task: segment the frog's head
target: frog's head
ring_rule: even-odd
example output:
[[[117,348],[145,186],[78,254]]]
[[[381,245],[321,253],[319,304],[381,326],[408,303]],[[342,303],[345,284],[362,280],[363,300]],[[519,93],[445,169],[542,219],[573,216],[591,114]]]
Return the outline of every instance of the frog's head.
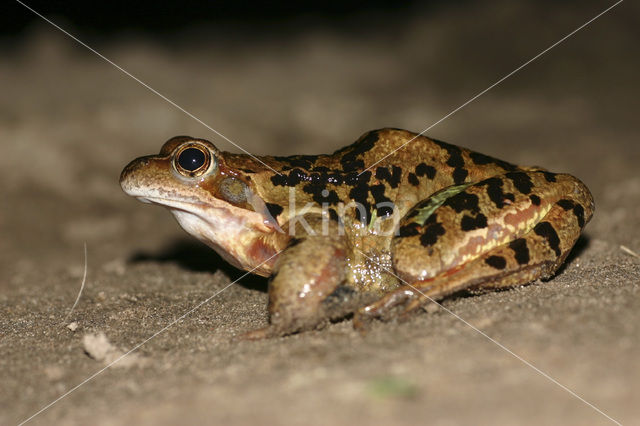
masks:
[[[120,184],[125,192],[141,201],[168,207],[185,230],[212,247],[232,264],[245,268],[249,267],[245,254],[249,245],[253,244],[257,234],[271,233],[280,229],[276,221],[269,213],[264,202],[257,194],[252,182],[241,172],[227,167],[224,153],[220,151],[209,141],[183,136],[171,138],[163,145],[159,154],[137,158],[128,164],[121,173]]]

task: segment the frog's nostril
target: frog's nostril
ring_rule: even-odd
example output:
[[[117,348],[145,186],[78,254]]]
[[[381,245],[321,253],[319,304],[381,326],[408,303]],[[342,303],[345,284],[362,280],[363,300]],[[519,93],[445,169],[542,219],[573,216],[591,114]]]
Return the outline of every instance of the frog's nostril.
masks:
[[[141,157],[132,161],[124,168],[123,173],[129,173],[141,168],[148,166],[150,163],[151,158],[149,157]]]

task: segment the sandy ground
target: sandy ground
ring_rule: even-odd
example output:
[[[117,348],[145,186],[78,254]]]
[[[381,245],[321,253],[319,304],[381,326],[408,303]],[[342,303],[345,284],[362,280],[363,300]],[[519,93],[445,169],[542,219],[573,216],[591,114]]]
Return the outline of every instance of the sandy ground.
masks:
[[[232,336],[267,323],[265,280],[250,276],[212,297],[241,275],[201,244],[189,239],[164,209],[140,204],[121,193],[117,180],[121,168],[135,156],[156,152],[167,138],[181,133],[209,138],[225,149],[238,151],[206,128],[46,24],[34,26],[22,39],[2,41],[0,77],[0,424],[18,424],[70,390],[76,390],[31,420],[30,424],[311,424],[606,424],[612,422],[586,402],[623,424],[640,424],[640,259],[623,252],[621,245],[640,253],[640,199],[638,99],[638,5],[628,1],[428,132],[432,136],[517,163],[539,165],[577,175],[593,190],[597,212],[562,271],[553,280],[503,292],[445,300],[444,306],[486,334],[482,335],[444,310],[418,315],[406,322],[377,323],[362,337],[345,321],[322,330],[258,342],[237,342]],[[362,16],[334,27],[300,23],[281,33],[243,27],[223,33],[196,31],[156,39],[128,34],[108,39],[79,35],[84,41],[254,154],[327,153],[355,140],[364,131],[385,126],[422,130],[605,8],[607,2],[513,5],[507,2],[446,7],[387,20],[382,16]],[[105,364],[84,352],[83,337],[103,332],[116,353],[138,347],[135,358],[101,372]],[[88,245],[88,280],[78,306],[67,319],[83,276],[83,243]],[[545,377],[487,338],[489,336],[549,376]],[[200,304],[199,308],[171,327],[163,328]],[[553,381],[571,389],[583,402]]]

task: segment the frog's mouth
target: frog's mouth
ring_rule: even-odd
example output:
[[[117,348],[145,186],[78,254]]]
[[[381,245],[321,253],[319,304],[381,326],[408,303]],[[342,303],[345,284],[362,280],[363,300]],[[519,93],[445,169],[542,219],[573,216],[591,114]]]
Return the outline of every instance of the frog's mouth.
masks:
[[[155,205],[167,208],[171,211],[178,211],[198,216],[203,220],[206,221],[211,212],[209,212],[206,204],[199,200],[190,198],[168,198],[159,196],[143,195],[138,195],[127,193],[128,195],[132,195],[135,199],[143,203]]]
[[[169,209],[176,217],[188,215],[198,219],[200,234],[205,226],[211,231],[226,228],[233,224],[250,231],[269,232],[273,231],[264,222],[264,218],[257,212],[236,207],[214,197],[204,200],[197,196],[191,196],[161,189],[132,187],[128,185],[122,185],[125,193],[144,203],[158,205]],[[188,229],[186,230],[199,238],[203,237]],[[183,222],[179,220],[182,226],[186,229]]]
[[[171,209],[176,209],[191,213],[197,208],[204,208],[205,203],[198,201],[186,199],[178,200],[174,199],[170,199],[158,197],[140,196],[133,196],[139,201],[148,204],[152,204],[162,206]]]
[[[187,212],[194,213],[205,208],[206,204],[198,197],[194,194],[183,193],[173,190],[169,190],[153,185],[152,186],[141,184],[131,177],[128,171],[129,166],[123,171],[120,183],[123,191],[128,195],[146,204],[153,204],[163,206],[172,209],[179,209]]]

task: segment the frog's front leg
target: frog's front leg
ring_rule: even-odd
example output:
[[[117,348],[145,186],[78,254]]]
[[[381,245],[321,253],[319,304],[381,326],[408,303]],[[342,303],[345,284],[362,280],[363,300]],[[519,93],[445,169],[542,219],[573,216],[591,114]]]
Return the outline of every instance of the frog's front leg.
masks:
[[[405,314],[433,300],[438,300],[459,290],[481,290],[513,286],[552,276],[567,256],[593,212],[593,199],[586,186],[573,176],[539,171],[521,171],[498,176],[473,184],[447,189],[416,206],[401,222],[400,235],[394,239],[392,246],[395,272],[406,285],[358,311],[354,320],[355,326],[362,326],[366,320],[373,318],[388,318],[395,313]]]
[[[298,238],[293,238],[278,259],[269,286],[269,305],[270,325],[264,328],[252,331],[242,336],[247,339],[256,339],[289,334],[318,327],[333,317],[344,315],[354,311],[337,312],[335,303],[329,303],[335,295],[343,296],[349,291],[341,285],[345,280],[347,268],[346,252],[347,254],[346,239],[331,233],[330,235],[308,235]]]

